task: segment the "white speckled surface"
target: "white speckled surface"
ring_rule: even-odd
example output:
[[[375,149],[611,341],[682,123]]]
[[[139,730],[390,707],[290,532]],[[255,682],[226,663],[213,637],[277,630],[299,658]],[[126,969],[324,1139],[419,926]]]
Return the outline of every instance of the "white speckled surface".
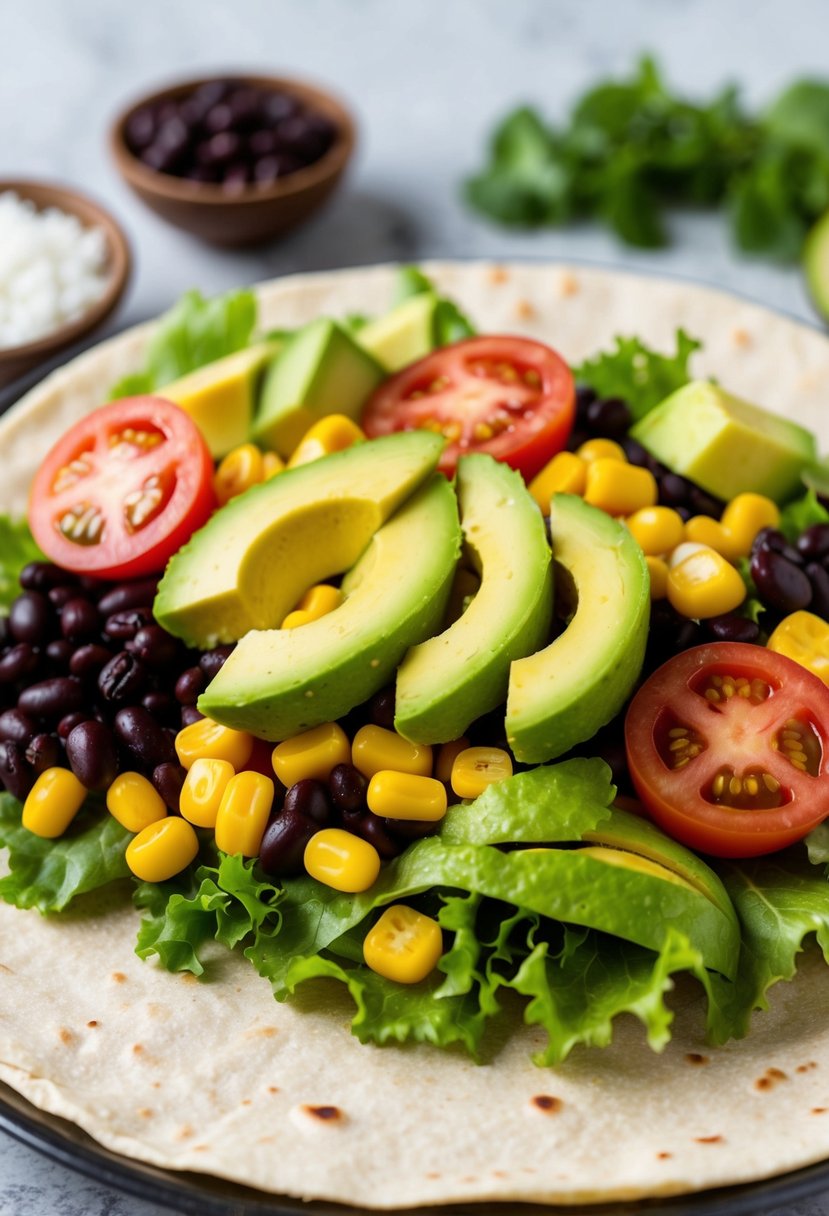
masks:
[[[530,100],[559,116],[566,102],[599,74],[626,71],[642,47],[657,52],[677,86],[706,94],[730,78],[742,81],[748,102],[759,105],[792,76],[825,72],[826,0],[753,0],[515,0],[161,0],[127,5],[106,0],[0,0],[0,176],[31,175],[71,181],[103,199],[123,220],[133,241],[137,270],[119,325],[157,313],[182,291],[194,285],[208,292],[286,272],[427,256],[573,258],[684,275],[726,287],[814,321],[798,272],[738,257],[730,247],[724,222],[707,216],[685,215],[674,219],[674,248],[654,254],[621,249],[610,236],[592,227],[527,235],[504,233],[469,215],[458,199],[458,180],[480,163],[482,144],[494,118],[513,102]],[[105,131],[108,119],[123,102],[159,78],[233,67],[272,69],[329,82],[354,104],[362,128],[359,154],[346,187],[327,210],[287,241],[252,254],[209,251],[147,213],[121,184],[106,158]],[[56,1165],[0,1134],[0,1216],[159,1216],[164,1209],[125,1196]],[[829,1196],[777,1210],[776,1216],[829,1216]]]

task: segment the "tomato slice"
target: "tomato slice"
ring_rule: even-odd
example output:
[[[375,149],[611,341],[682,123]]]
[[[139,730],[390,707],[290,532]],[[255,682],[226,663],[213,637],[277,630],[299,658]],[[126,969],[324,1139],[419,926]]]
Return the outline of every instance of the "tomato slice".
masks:
[[[576,389],[568,366],[554,350],[540,342],[523,337],[488,336],[469,339],[435,351],[384,381],[369,399],[362,418],[363,428],[370,438],[413,429],[428,429],[444,435],[448,442],[440,463],[441,470],[451,476],[460,455],[482,451],[510,465],[530,480],[565,444],[574,423]]]
[[[773,852],[799,840],[829,815],[829,687],[791,659],[755,645],[723,642],[694,647],[669,660],[646,681],[629,706],[625,726],[628,765],[633,783],[648,813],[670,836],[700,851],[723,857],[748,857]]]
[[[162,571],[167,561],[207,519],[214,506],[212,457],[200,431],[184,410],[160,398],[145,396],[120,400],[87,414],[58,441],[43,461],[35,477],[30,495],[29,518],[35,540],[50,559],[68,570],[105,578],[129,579]]]

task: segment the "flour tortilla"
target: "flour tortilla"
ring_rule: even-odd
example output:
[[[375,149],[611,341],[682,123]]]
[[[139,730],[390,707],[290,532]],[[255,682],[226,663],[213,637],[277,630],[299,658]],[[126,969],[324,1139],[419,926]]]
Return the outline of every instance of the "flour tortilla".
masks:
[[[807,951],[795,982],[774,988],[771,1012],[756,1015],[749,1039],[712,1051],[704,1044],[701,1001],[694,985],[677,986],[675,1037],[662,1056],[651,1054],[638,1021],[620,1017],[610,1049],[579,1049],[557,1070],[537,1070],[528,1058],[545,1036],[516,1023],[485,1065],[427,1047],[381,1048],[360,1045],[347,1031],[352,1009],[340,989],[319,988],[295,1005],[278,1005],[248,962],[217,949],[205,983],[142,963],[133,954],[137,915],[124,906],[99,917],[101,899],[88,898],[77,910],[51,920],[0,905],[0,1078],[38,1106],[73,1121],[115,1152],[171,1169],[204,1172],[277,1193],[382,1208],[485,1199],[577,1203],[673,1194],[767,1177],[829,1157],[829,968]],[[729,390],[812,426],[829,446],[824,400],[829,379],[829,342],[824,336],[737,298],[683,283],[575,267],[439,264],[424,269],[485,331],[523,333],[547,340],[574,362],[608,344],[616,333],[639,335],[658,347],[671,350],[677,325],[706,342],[696,371],[715,375]],[[100,403],[111,383],[140,364],[151,325],[117,336],[50,376],[0,421],[0,511],[24,511],[28,484],[41,456],[72,421]],[[395,270],[383,267],[285,279],[259,288],[262,327],[293,326],[320,314],[383,311],[391,296]],[[339,1117],[323,1120],[312,1110],[335,1106]],[[559,1102],[536,1104],[539,1094]]]

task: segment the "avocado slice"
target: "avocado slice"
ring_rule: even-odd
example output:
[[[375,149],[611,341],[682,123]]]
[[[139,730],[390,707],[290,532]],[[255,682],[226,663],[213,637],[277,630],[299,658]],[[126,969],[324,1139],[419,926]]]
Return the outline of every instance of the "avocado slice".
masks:
[[[374,535],[364,555],[343,582],[344,603],[324,617],[294,629],[254,631],[245,635],[198,702],[202,712],[219,722],[273,741],[283,740],[312,727],[341,717],[387,684],[408,647],[430,635],[442,620],[460,550],[460,532],[455,495],[447,479],[436,474]]]
[[[258,415],[254,427],[254,439],[287,459],[312,424],[327,414],[340,413],[358,421],[363,405],[386,374],[383,368],[342,326],[327,318],[318,318],[295,333],[272,363],[265,376]]]
[[[824,318],[829,319],[829,210],[816,221],[807,236],[803,248],[803,264],[808,288],[814,305]]]
[[[348,569],[358,560],[376,531],[435,468],[443,446],[442,438],[420,430],[381,438],[290,469],[235,498],[212,517],[170,561],[155,599],[154,614],[164,628],[200,649],[236,640],[250,629],[267,629],[279,624],[311,585]]]
[[[815,436],[804,427],[733,396],[708,381],[694,381],[677,390],[635,425],[630,432],[649,452],[675,472],[694,481],[707,491],[727,501],[743,492],[757,492],[781,504],[801,489],[801,473],[818,457]]]
[[[424,292],[405,299],[388,313],[365,325],[357,334],[358,342],[391,374],[430,353],[435,346],[435,318],[439,303],[438,297],[433,292]]]
[[[156,390],[158,395],[179,405],[193,420],[202,432],[214,459],[219,459],[236,447],[248,441],[252,426],[259,385],[264,367],[279,351],[281,344],[278,340],[260,343],[214,361]]]
[[[464,456],[458,463],[457,484],[464,540],[482,582],[465,612],[447,630],[411,649],[399,670],[396,688],[395,730],[415,743],[440,743],[459,738],[470,723],[502,702],[506,696],[511,661],[535,652],[548,638],[552,612],[551,554],[541,516],[520,475],[487,455]]]
[[[510,670],[506,718],[507,738],[518,761],[536,763],[555,758],[588,739],[617,714],[632,690],[642,665],[649,621],[650,589],[648,570],[641,548],[622,524],[576,497],[557,493],[551,502],[550,521],[557,580],[571,582],[576,600],[575,610],[562,634],[539,653],[514,661]]]

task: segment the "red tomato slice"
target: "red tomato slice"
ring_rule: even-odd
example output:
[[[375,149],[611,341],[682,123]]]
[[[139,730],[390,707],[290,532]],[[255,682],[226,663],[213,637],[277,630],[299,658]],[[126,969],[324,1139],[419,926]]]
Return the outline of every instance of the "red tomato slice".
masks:
[[[694,647],[669,660],[644,683],[628,709],[625,726],[628,765],[635,788],[651,817],[672,837],[700,851],[723,857],[748,857],[772,852],[798,841],[829,815],[829,687],[791,659],[756,645],[723,642]]]
[[[449,440],[440,462],[440,469],[451,476],[459,457],[472,452],[484,452],[520,471],[528,481],[565,445],[574,421],[575,387],[569,368],[556,352],[542,343],[522,337],[488,336],[466,340],[435,351],[386,380],[374,393],[365,407],[362,424],[369,438],[415,429],[428,429],[442,434]]]
[[[167,561],[207,519],[214,506],[212,458],[200,431],[184,410],[160,398],[148,396],[120,400],[90,413],[70,429],[49,452],[36,474],[30,495],[29,518],[34,538],[48,558],[68,570],[105,578],[128,579],[162,571]]]

